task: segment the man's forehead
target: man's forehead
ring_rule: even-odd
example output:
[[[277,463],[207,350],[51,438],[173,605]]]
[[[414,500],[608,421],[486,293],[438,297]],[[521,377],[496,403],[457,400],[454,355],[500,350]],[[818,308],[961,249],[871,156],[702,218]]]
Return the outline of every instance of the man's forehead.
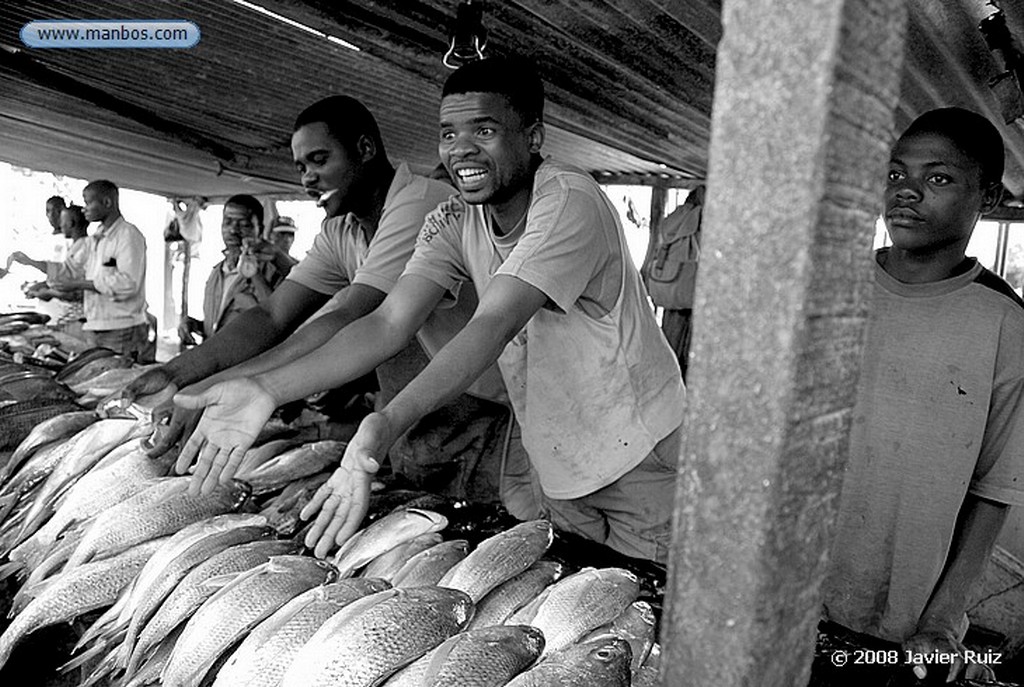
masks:
[[[254,211],[241,205],[231,204],[224,205],[223,213],[225,217],[229,216],[236,217],[250,217],[254,215]]]

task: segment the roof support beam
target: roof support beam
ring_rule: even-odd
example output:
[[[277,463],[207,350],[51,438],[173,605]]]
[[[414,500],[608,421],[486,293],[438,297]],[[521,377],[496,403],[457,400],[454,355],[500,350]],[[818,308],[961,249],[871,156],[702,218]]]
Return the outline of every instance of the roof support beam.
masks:
[[[677,493],[676,522],[663,622],[662,685],[791,686],[808,682],[820,610],[820,593],[845,458],[866,314],[874,220],[879,213],[904,45],[905,9],[901,0],[725,0],[712,121],[708,194],[695,316],[694,354]]]

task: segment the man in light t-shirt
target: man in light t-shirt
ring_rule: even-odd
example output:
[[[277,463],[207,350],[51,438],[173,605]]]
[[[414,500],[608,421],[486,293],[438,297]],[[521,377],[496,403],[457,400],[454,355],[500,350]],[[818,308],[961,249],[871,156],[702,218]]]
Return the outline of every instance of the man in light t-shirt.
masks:
[[[322,347],[280,369],[270,370],[249,381],[252,403],[272,406],[362,374],[403,346],[437,304],[471,284],[477,288],[480,302],[471,320],[388,405],[364,419],[339,468],[303,512],[303,518],[320,513],[305,542],[321,557],[357,530],[366,511],[370,480],[389,447],[416,419],[458,395],[492,364],[498,363],[522,430],[523,442],[543,489],[543,511],[557,527],[586,536],[630,556],[664,561],[667,556],[684,393],[677,363],[648,306],[639,275],[631,262],[616,211],[592,178],[581,170],[541,157],[543,88],[531,65],[517,60],[486,59],[463,66],[446,81],[441,102],[439,153],[460,193],[427,216],[415,252],[398,283],[376,311],[345,328]],[[245,408],[180,395],[175,401],[192,407],[213,402],[183,453],[230,449]]]
[[[126,398],[187,387],[189,393],[200,394],[218,382],[281,367],[320,345],[342,328],[376,308],[394,286],[413,251],[424,216],[454,191],[447,183],[413,174],[406,164],[391,165],[373,115],[358,100],[345,96],[330,96],[311,105],[297,117],[292,138],[292,154],[304,187],[325,209],[328,216],[310,251],[265,301],[235,317],[201,345],[141,376],[126,389]],[[395,456],[399,472],[415,472],[426,455],[439,463],[440,480],[453,496],[467,497],[462,480],[472,480],[478,464],[496,473],[506,429],[512,429],[504,389],[496,370],[483,376],[462,405],[473,409],[469,416],[439,419],[406,438]],[[469,319],[477,302],[474,290],[467,287],[454,304],[427,312],[419,337],[364,373],[376,372],[384,399],[390,398],[427,364],[427,355],[451,338]],[[219,480],[229,479],[236,465],[208,454],[195,468],[193,490],[212,490]],[[198,419],[198,413],[177,408],[170,430],[151,453],[164,454]],[[488,498],[497,498],[498,476],[487,476],[479,489],[494,491]],[[176,467],[180,473],[188,468],[192,456],[182,456]],[[513,441],[508,464],[519,465]]]

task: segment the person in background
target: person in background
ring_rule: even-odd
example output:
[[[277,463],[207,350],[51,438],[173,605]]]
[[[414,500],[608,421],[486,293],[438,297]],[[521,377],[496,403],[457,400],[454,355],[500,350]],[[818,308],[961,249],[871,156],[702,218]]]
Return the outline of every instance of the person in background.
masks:
[[[39,261],[29,258],[19,251],[11,255],[12,260],[34,267],[47,274],[47,282],[41,283],[27,290],[26,295],[44,300],[58,298],[66,303],[65,309],[58,319],[56,325],[66,333],[81,339],[86,339],[82,328],[84,323],[83,294],[80,289],[57,289],[52,286],[62,281],[83,279],[88,255],[89,243],[87,232],[88,223],[81,206],[71,205],[61,211],[59,221],[63,235],[68,243],[63,261]]]
[[[61,213],[66,207],[66,202],[61,196],[55,195],[47,199],[45,206],[45,213],[54,235],[62,235],[60,220]],[[35,266],[34,262],[27,262],[27,255],[17,250],[8,257],[5,267],[0,269],[0,278],[6,277],[13,262]],[[51,257],[56,261],[64,257],[63,246],[55,246]],[[35,261],[43,264],[47,261]]]
[[[51,286],[60,290],[83,290],[85,320],[84,329],[93,345],[108,348],[141,362],[151,362],[151,345],[146,315],[145,281],[146,269],[146,241],[139,229],[124,219],[120,212],[118,186],[107,180],[97,180],[88,184],[83,191],[85,218],[91,222],[99,222],[99,228],[87,239],[89,244],[83,277],[70,275],[53,280]]]
[[[375,309],[394,286],[411,255],[425,216],[454,193],[450,185],[412,173],[407,164],[391,164],[372,114],[357,99],[333,95],[311,105],[297,116],[292,137],[292,154],[304,187],[325,209],[328,216],[307,255],[265,302],[243,313],[198,347],[143,375],[125,389],[125,399],[160,391],[169,386],[199,393],[222,380],[238,378],[283,366],[317,347],[352,322]],[[396,444],[391,456],[393,470],[414,482],[415,486],[460,498],[496,501],[501,482],[520,496],[511,500],[513,514],[525,519],[534,516],[537,507],[530,473],[507,405],[507,395],[497,370],[492,367],[461,397],[429,414]],[[453,301],[433,312],[427,311],[415,342],[411,337],[391,355],[365,371],[379,382],[378,403],[391,398],[428,363],[428,355],[442,346],[468,321],[476,305],[476,291],[465,287]],[[198,411],[176,408],[166,437],[154,447],[153,454],[166,452],[199,419]],[[193,481],[194,490],[212,490],[220,476],[197,467]],[[179,460],[177,470],[183,474],[189,465]],[[498,474],[503,466],[518,466],[506,470],[507,480]],[[360,389],[359,377],[347,381]]]
[[[266,301],[292,269],[294,263],[287,254],[270,242],[263,240],[263,207],[257,199],[249,195],[241,194],[230,197],[225,203],[222,218],[223,259],[212,268],[204,290],[203,321],[189,316],[179,324],[179,335],[185,344],[196,345],[192,335],[199,333],[206,339],[243,312]]]
[[[683,204],[658,223],[641,271],[648,294],[655,306],[662,308],[662,331],[676,355],[685,381],[692,330],[692,319],[696,280],[700,251],[700,236],[705,187],[701,184],[689,192]]]
[[[289,217],[281,217],[279,216],[272,221],[270,229],[270,241],[281,251],[292,260],[292,264],[298,264],[298,260],[291,256],[290,251],[295,239],[295,233],[296,229],[294,220]]]
[[[202,394],[178,393],[175,403],[191,408],[205,407],[203,418],[182,451],[178,464],[197,458],[197,470],[228,477],[274,407],[361,375],[401,349],[440,302],[474,284],[481,298],[470,322],[435,355],[428,366],[381,410],[367,416],[348,445],[340,467],[303,511],[303,518],[319,513],[305,541],[321,557],[359,528],[366,513],[371,479],[392,443],[420,417],[456,397],[486,369],[497,362],[505,381],[529,458],[543,489],[542,512],[557,528],[587,537],[629,556],[665,562],[670,538],[684,390],[676,359],[658,327],[629,254],[617,212],[592,177],[583,171],[539,155],[544,139],[543,86],[532,64],[524,60],[488,58],[459,67],[445,82],[440,108],[439,154],[460,192],[425,218],[413,257],[381,306],[305,356],[252,378],[221,384]]]
[[[981,115],[956,107],[926,112],[912,123],[891,149],[883,215],[893,246],[876,251],[865,344],[837,520],[824,589],[824,619],[845,630],[886,642],[911,664],[918,678],[953,679],[966,669],[968,677],[988,676],[984,665],[964,661],[965,612],[972,588],[981,575],[1011,505],[1024,505],[1024,349],[1024,303],[1004,281],[964,253],[979,217],[999,204],[1005,152],[999,130]]]

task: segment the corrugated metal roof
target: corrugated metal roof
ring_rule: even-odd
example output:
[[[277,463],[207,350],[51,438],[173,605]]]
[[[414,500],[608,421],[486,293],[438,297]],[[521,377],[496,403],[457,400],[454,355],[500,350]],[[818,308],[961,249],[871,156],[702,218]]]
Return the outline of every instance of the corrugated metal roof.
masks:
[[[355,52],[227,0],[79,0],[24,0],[0,4],[0,159],[87,178],[108,177],[127,186],[170,194],[224,195],[235,192],[286,192],[296,187],[288,146],[293,118],[306,105],[331,93],[347,93],[360,99],[377,115],[389,154],[424,172],[436,164],[436,116],[440,87],[449,72],[440,62],[460,0],[256,0],[261,6],[361,47]],[[716,47],[722,31],[719,0],[495,0],[482,2],[489,54],[524,53],[535,57],[548,89],[546,152],[602,174],[669,182],[705,176]],[[983,0],[910,0],[909,49],[898,116],[900,127],[919,112],[938,105],[961,104],[999,118],[999,103],[987,85],[997,68],[976,27],[979,18],[993,11]],[[22,47],[17,31],[29,20],[46,19],[188,19],[201,27],[202,41],[187,50],[32,50]],[[1016,191],[1024,190],[1024,136],[1018,123],[1003,127],[1011,157],[1006,182]],[[1024,10],[1020,3],[1003,3],[1010,28],[1019,37],[1024,29]]]

